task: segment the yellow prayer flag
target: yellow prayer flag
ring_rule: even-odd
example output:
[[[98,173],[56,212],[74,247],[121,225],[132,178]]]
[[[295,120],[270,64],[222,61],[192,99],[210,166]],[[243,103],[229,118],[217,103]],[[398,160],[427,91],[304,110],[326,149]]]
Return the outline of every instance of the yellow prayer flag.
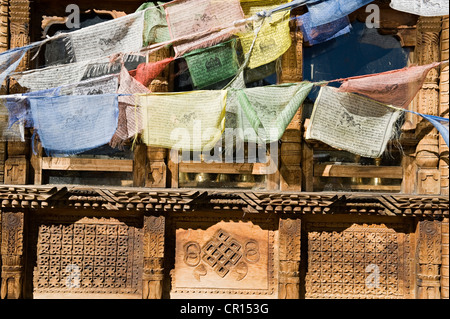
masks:
[[[275,13],[262,21],[258,21],[254,22],[254,30],[255,30],[263,23],[255,43],[250,59],[248,67],[252,69],[269,63],[277,59],[288,50],[291,45],[291,41],[289,23],[290,13],[289,9]],[[252,16],[259,12],[273,9],[284,3],[291,2],[291,0],[253,1],[241,0],[241,5],[246,17]],[[255,36],[254,32],[239,34],[242,47],[245,54],[249,53]]]
[[[212,149],[220,138],[225,128],[225,117],[227,90],[222,90],[210,91],[204,90],[202,91],[196,91],[173,93],[154,93],[137,96],[137,106],[142,108],[143,116],[143,140],[145,144],[152,146],[182,150],[202,151]]]

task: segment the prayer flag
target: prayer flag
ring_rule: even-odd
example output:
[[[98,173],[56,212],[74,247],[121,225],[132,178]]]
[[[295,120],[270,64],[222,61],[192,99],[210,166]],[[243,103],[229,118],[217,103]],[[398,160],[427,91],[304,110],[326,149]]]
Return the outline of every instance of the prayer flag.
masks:
[[[322,25],[338,20],[346,16],[360,8],[368,4],[374,0],[311,0],[307,3],[307,7],[310,14],[311,22],[312,27],[316,27]]]
[[[297,24],[301,29],[305,39],[310,45],[314,45],[325,42],[345,34],[349,33],[352,29],[347,16],[326,24],[315,27],[312,26],[311,22],[310,13],[308,12],[299,17],[297,20]]]
[[[201,89],[232,77],[236,74],[239,68],[235,46],[237,41],[234,39],[208,48],[195,50],[184,56],[186,60],[194,87]]]
[[[364,157],[377,158],[381,156],[384,152],[387,144],[394,132],[394,125],[402,112],[365,97],[359,95],[348,93],[341,93],[335,88],[325,86],[321,88],[312,113],[306,135],[306,139],[313,139],[321,141],[335,148],[347,151]]]
[[[27,47],[20,47],[22,48],[17,48],[0,53],[0,87],[3,82],[11,72],[14,72],[27,52]]]
[[[390,5],[393,9],[421,16],[442,16],[449,15],[449,4],[448,0],[391,0]]]
[[[254,30],[257,30],[260,25],[261,27],[252,50],[248,66],[248,68],[253,68],[270,63],[278,58],[288,50],[291,45],[290,29],[289,25],[290,11],[281,11],[271,15],[271,17],[258,21],[254,21],[253,30],[245,33],[239,33],[241,44],[245,54],[249,53],[255,38]],[[269,7],[266,2],[242,2],[242,7],[246,17],[252,16],[264,10],[270,10],[282,4],[291,1],[282,0],[271,2]]]
[[[13,74],[12,76],[22,87],[27,88],[31,91],[40,91],[65,85],[76,84],[82,81],[107,75],[120,73],[122,66],[121,61],[112,62],[107,58],[98,58],[100,59],[79,62],[61,65],[52,66],[41,69],[37,69]]]
[[[41,97],[30,98],[30,104],[34,126],[38,133],[43,147],[49,156],[58,156],[71,155],[84,152],[88,150],[96,148],[106,144],[110,141],[116,130],[118,117],[118,97],[116,94],[112,95],[102,94],[104,95]]]
[[[313,84],[309,82],[303,82],[296,84],[286,84],[240,89],[230,89],[230,91],[235,91],[236,97],[234,100],[228,100],[227,111],[231,113],[236,112],[236,127],[242,139],[245,141],[257,143],[269,143],[277,141],[281,138],[297,111],[302,104],[312,88]],[[232,105],[233,101],[237,105]]]
[[[411,112],[418,115],[428,120],[437,129],[448,146],[449,146],[449,118],[445,118],[431,115],[420,114],[422,113]]]
[[[239,0],[229,0],[225,1],[209,0],[176,0],[165,4],[166,17],[168,22],[171,39],[174,40],[188,36],[191,38],[181,43],[175,43],[174,48],[177,56],[181,56],[190,51],[196,49],[208,47],[219,43],[229,38],[236,29],[234,26],[235,21],[244,19],[244,17]]]
[[[407,67],[402,69],[375,74],[359,76],[345,80],[338,90],[341,92],[346,92],[362,94],[375,100],[382,103],[404,108],[407,108],[417,93],[421,88],[429,71],[442,63],[436,62],[431,64],[420,66],[415,66]]]
[[[146,12],[153,9],[148,9],[143,11],[138,12],[83,28],[67,33],[62,36],[64,40],[69,63],[77,62],[95,59],[101,57],[105,57],[124,52],[126,53],[139,51],[143,46],[144,20],[144,16]]]
[[[143,63],[139,65],[136,70],[129,71],[131,76],[132,76],[139,82],[145,86],[148,87],[151,83],[174,59],[172,56],[163,60],[157,62]]]
[[[155,93],[144,95],[139,95],[136,97],[138,106],[142,107],[143,115],[143,140],[147,145],[180,150],[187,150],[200,151],[212,149],[221,137],[225,123],[225,113],[227,90],[217,90],[215,91],[194,91],[178,93]]]
[[[170,35],[169,31],[166,17],[164,9],[162,6],[165,3],[159,1],[155,4],[151,2],[147,2],[141,5],[136,11],[137,12],[145,10],[144,17],[143,44],[145,47],[153,43],[158,43],[168,41],[170,40]]]
[[[117,147],[121,147],[126,140],[136,135],[142,131],[142,123],[143,119],[142,108],[136,106],[136,94],[147,94],[151,93],[149,89],[133,78],[129,73],[126,68],[123,68],[120,74],[120,84],[118,93],[124,96],[119,96],[119,111],[118,126],[116,131],[110,142],[111,147],[115,148]]]

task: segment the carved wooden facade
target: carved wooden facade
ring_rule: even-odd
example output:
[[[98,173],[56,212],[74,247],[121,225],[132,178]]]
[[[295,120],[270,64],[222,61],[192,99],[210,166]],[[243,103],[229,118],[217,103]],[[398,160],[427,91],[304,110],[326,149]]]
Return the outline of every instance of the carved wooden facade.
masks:
[[[364,167],[344,172],[341,167],[334,167],[327,173],[357,176],[386,178],[398,174],[403,180],[400,193],[311,192],[314,176],[325,174],[323,169],[313,164],[313,151],[319,144],[303,140],[304,124],[299,111],[281,140],[280,165],[276,173],[267,176],[265,191],[184,189],[179,188],[179,173],[191,170],[247,174],[258,173],[258,167],[229,165],[191,167],[174,165],[167,150],[137,145],[133,160],[97,162],[93,160],[45,158],[40,152],[32,154],[29,143],[0,143],[0,166],[4,175],[4,185],[0,185],[0,298],[141,298],[145,299],[178,298],[276,298],[285,299],[312,298],[449,298],[449,252],[448,147],[427,122],[412,116],[406,117],[401,140],[405,154],[400,168]],[[419,18],[390,10],[386,1],[377,1],[387,18],[382,19],[382,32],[397,35],[403,46],[415,48],[410,62],[422,64],[448,59],[448,18]],[[41,39],[42,31],[53,24],[64,23],[65,5],[71,2],[12,0],[0,2],[0,51]],[[107,162],[106,171],[122,170],[133,174],[133,187],[43,186],[42,173],[45,169],[97,170]],[[412,106],[415,111],[448,117],[448,64],[431,72]],[[302,81],[302,34],[292,29],[293,46],[281,59],[280,82]],[[133,12],[143,1],[100,1],[93,6],[87,1],[80,1],[80,9],[109,15],[113,18]],[[169,69],[152,83],[152,91],[172,91]],[[171,52],[161,51],[149,59],[161,60]],[[351,17],[364,21],[366,13],[361,9]],[[24,69],[31,63],[27,58],[20,67]],[[16,86],[12,82],[8,92],[13,93]]]

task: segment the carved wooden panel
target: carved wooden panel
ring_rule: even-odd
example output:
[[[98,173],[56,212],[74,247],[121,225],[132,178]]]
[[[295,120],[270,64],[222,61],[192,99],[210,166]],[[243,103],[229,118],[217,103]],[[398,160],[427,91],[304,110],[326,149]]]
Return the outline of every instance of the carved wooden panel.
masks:
[[[382,299],[391,298],[403,299],[408,297],[411,292],[411,274],[410,235],[406,233],[397,231],[383,224],[379,225],[371,225],[349,224],[345,226],[329,223],[313,223],[308,225],[308,269],[306,277],[306,298],[378,298]]]
[[[142,251],[143,232],[141,228],[132,227],[115,219],[99,219],[85,218],[73,223],[42,223],[38,229],[37,252],[37,261],[33,276],[34,297],[68,297],[72,298],[96,295],[106,298],[118,295],[122,298],[141,297],[142,289],[142,268],[143,264]]]
[[[277,298],[277,291],[274,262],[274,231],[251,222],[226,222],[218,220],[213,224],[205,218],[203,222],[195,220],[190,223],[176,223],[175,268],[172,272],[172,287],[171,298]]]
[[[23,212],[2,212],[1,235],[0,241],[1,247],[0,251],[1,259],[1,266],[0,299],[17,299],[22,297],[23,264],[24,244],[24,221],[25,217]]]

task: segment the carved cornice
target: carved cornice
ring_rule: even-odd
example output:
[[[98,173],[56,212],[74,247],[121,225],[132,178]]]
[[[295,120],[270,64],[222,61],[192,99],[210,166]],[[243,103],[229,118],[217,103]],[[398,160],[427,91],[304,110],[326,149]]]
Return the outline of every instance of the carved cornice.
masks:
[[[187,212],[207,210],[212,211],[230,211],[239,210],[249,213],[318,214],[346,214],[400,216],[419,216],[433,218],[449,217],[449,199],[445,196],[421,196],[404,194],[400,195],[364,193],[313,193],[291,192],[259,192],[240,190],[231,190],[227,191],[196,189],[166,189],[97,187],[77,186],[5,186],[0,187],[0,200],[2,209],[7,208],[53,209],[62,208],[105,210],[139,211],[146,212]]]

